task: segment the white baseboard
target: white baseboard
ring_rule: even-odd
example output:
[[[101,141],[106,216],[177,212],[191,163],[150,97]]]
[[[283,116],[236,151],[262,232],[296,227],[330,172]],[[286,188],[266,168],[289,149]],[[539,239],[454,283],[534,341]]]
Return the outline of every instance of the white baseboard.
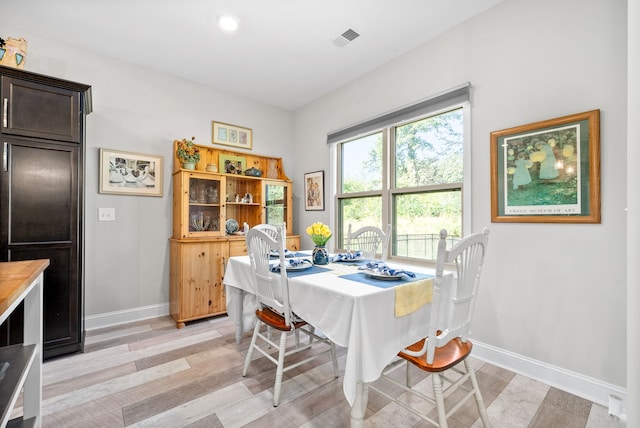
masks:
[[[124,310],[88,316],[85,317],[85,329],[89,331],[90,330],[112,326],[142,320],[169,315],[169,303],[164,304],[152,305]]]
[[[608,408],[610,395],[619,396],[623,401],[623,409],[626,409],[626,389],[591,377],[542,362],[474,340],[473,357],[539,381],[604,406]],[[92,330],[152,318],[169,315],[169,303],[136,308],[85,317],[85,330]]]
[[[614,395],[623,399],[623,408],[626,409],[626,399],[627,393],[626,389],[609,383],[536,360],[473,340],[473,357],[544,383],[606,407],[609,407],[609,396]]]

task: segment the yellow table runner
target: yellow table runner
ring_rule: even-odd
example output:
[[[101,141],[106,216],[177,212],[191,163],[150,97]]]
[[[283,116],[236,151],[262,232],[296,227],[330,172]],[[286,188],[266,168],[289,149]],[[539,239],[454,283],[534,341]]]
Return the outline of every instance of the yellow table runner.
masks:
[[[433,278],[420,280],[411,282],[405,285],[402,285],[395,287],[395,317],[401,317],[407,315],[419,309],[426,304],[432,302],[433,292]]]

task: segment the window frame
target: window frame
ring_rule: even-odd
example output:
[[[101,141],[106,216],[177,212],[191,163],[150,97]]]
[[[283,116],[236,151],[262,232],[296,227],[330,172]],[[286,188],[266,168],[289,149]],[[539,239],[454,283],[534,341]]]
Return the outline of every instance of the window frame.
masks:
[[[364,197],[381,196],[382,211],[381,216],[383,229],[390,224],[395,212],[394,199],[396,195],[410,194],[429,193],[440,190],[452,190],[461,192],[461,217],[462,236],[468,234],[471,229],[471,111],[471,106],[469,101],[453,103],[443,108],[370,131],[338,141],[331,145],[330,186],[333,190],[334,197],[329,199],[330,208],[334,214],[330,220],[331,229],[336,231],[335,237],[341,237],[333,241],[336,251],[344,250],[339,245],[346,233],[347,225],[343,224],[341,220],[340,201],[344,199],[355,199]],[[396,187],[395,176],[395,142],[396,128],[426,118],[439,115],[459,108],[462,108],[463,144],[463,181],[459,182],[400,188]],[[342,144],[382,132],[382,189],[376,190],[348,193],[342,193]],[[410,263],[433,263],[431,259],[420,259],[394,255],[395,241],[395,230],[393,230],[389,248],[388,260],[395,259]]]

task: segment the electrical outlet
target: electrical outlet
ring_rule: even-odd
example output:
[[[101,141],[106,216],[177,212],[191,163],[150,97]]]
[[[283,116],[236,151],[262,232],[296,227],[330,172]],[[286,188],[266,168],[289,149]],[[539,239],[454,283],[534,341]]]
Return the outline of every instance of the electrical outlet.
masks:
[[[115,221],[115,208],[99,208],[98,211],[98,221]]]

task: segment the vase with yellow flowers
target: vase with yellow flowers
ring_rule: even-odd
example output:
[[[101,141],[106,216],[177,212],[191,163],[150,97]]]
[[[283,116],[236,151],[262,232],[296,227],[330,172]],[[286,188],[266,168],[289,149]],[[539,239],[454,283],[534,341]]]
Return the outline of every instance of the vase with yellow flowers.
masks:
[[[200,155],[199,148],[194,144],[195,137],[191,137],[191,140],[184,139],[180,140],[175,140],[176,146],[177,146],[176,151],[177,156],[182,165],[182,169],[189,169],[194,170],[196,164],[200,159]]]
[[[332,237],[332,233],[328,226],[320,222],[317,222],[307,227],[306,232],[311,238],[315,245],[315,247],[312,253],[312,259],[314,264],[321,265],[325,265],[329,263],[329,255],[326,246],[327,241]]]

